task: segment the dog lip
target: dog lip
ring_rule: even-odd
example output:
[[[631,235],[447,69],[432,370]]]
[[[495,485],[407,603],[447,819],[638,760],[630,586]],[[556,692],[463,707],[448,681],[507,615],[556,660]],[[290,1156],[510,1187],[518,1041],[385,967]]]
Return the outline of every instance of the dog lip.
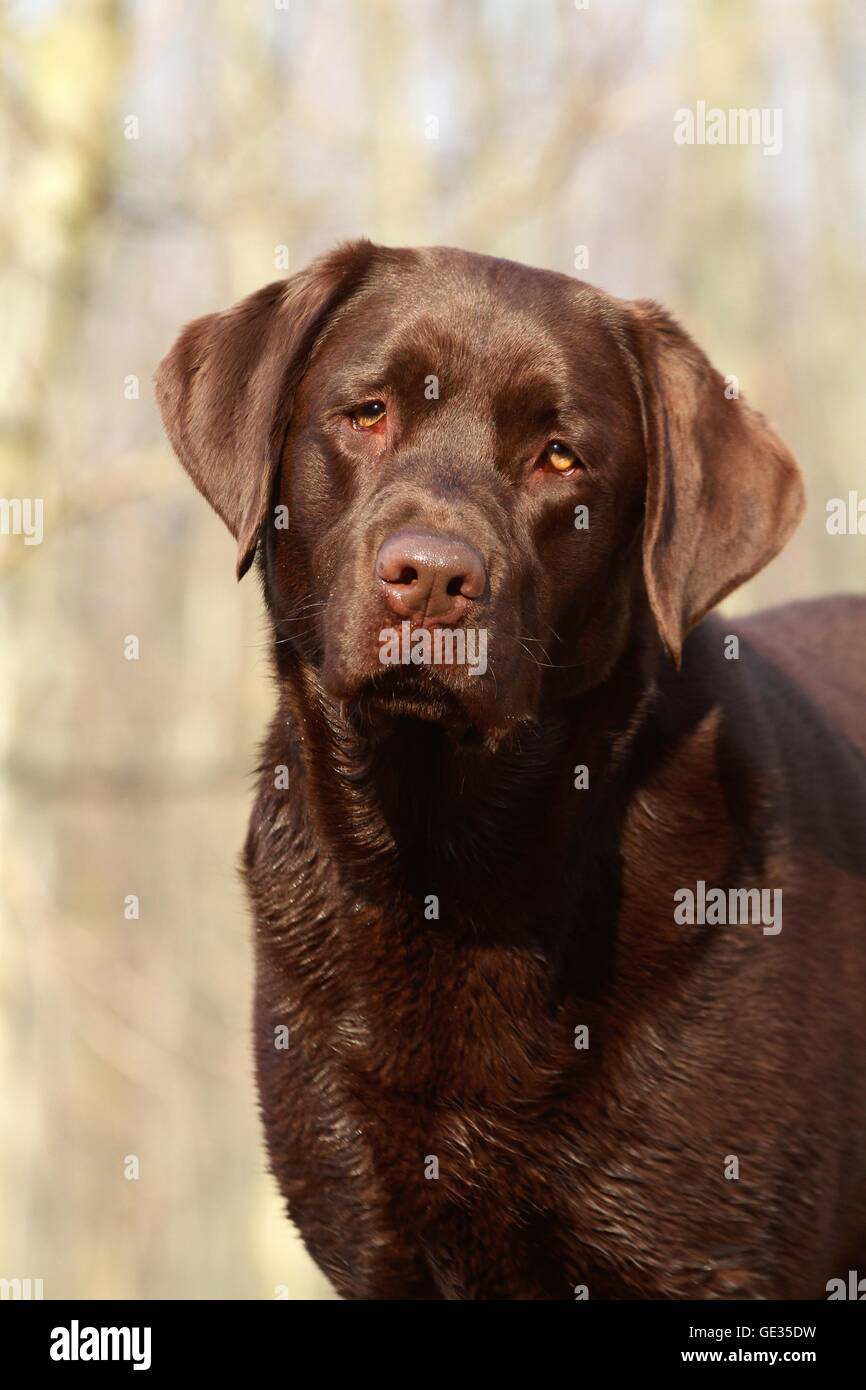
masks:
[[[383,673],[377,673],[362,682],[348,702],[358,711],[368,710],[381,715],[405,715],[439,723],[449,720],[456,720],[467,723],[471,722],[458,695],[435,674],[424,671],[389,668]]]
[[[455,697],[446,684],[435,675],[426,676],[416,671],[407,671],[397,668],[383,676],[378,673],[364,683],[359,693],[368,697],[386,701],[393,699],[414,698],[435,702],[436,700],[453,701]]]

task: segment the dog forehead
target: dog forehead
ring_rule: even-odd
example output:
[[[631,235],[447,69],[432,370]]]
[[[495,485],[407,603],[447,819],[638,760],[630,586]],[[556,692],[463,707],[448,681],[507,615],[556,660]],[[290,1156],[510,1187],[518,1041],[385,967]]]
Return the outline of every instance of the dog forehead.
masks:
[[[324,328],[311,363],[312,372],[320,364],[331,386],[351,392],[356,384],[433,377],[498,395],[511,390],[532,390],[542,380],[565,386],[574,374],[604,367],[609,371],[623,363],[609,322],[615,301],[581,281],[556,273],[472,253],[435,248],[411,253],[407,260],[387,260]]]

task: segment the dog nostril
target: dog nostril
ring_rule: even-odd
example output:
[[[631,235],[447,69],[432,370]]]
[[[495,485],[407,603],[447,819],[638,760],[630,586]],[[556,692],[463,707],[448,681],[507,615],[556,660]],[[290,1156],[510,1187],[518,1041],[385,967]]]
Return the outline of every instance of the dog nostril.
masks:
[[[403,618],[410,616],[425,624],[457,622],[464,616],[470,604],[483,595],[486,582],[486,569],[481,554],[463,538],[426,531],[405,529],[391,535],[382,543],[375,562],[375,574],[381,586],[380,593],[386,605]]]

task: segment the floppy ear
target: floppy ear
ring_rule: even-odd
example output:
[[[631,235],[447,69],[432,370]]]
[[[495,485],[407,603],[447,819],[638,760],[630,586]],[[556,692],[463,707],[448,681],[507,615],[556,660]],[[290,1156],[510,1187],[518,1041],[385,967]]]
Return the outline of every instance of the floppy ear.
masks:
[[[783,547],[801,518],[804,502],[801,474],[792,455],[763,417],[740,399],[726,398],[725,382],[696,344],[661,307],[650,301],[638,301],[631,306],[636,323],[645,393],[647,475],[642,567],[649,600],[664,645],[678,667],[684,635],[719,601],[765,566]]]
[[[165,430],[179,459],[199,489],[238,541],[237,574],[240,579],[252,563],[289,425],[294,394],[318,334],[332,310],[359,286],[377,251],[367,240],[339,247],[290,279],[267,285],[224,312],[197,319],[185,327],[157,370],[155,390]]]

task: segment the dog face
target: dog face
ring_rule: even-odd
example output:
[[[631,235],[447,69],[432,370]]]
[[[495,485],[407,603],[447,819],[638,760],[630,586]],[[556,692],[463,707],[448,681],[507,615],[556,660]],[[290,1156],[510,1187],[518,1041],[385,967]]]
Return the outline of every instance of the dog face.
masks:
[[[390,250],[362,242],[338,250],[287,282],[267,287],[227,312],[190,324],[159,369],[157,392],[167,429],[180,458],[239,541],[239,574],[247,568],[261,537],[267,596],[278,636],[363,723],[410,715],[495,734],[537,716],[541,707],[601,683],[648,614],[674,661],[686,631],[717,601],[773,557],[797,522],[803,499],[796,464],[760,416],[726,394],[723,380],[675,323],[651,302],[622,302],[568,277],[455,250]]]
[[[298,632],[307,659],[320,665],[326,689],[347,701],[430,717],[466,718],[483,728],[533,716],[544,693],[586,683],[621,642],[630,606],[635,545],[643,504],[641,415],[628,361],[603,319],[603,297],[559,277],[514,266],[506,275],[496,261],[455,252],[435,251],[402,257],[379,269],[325,332],[297,392],[281,470],[279,498],[288,508],[290,531],[275,531],[268,576],[274,611],[287,633]],[[435,663],[435,640],[428,644],[433,661],[382,665],[383,632],[411,637],[415,627],[467,632],[462,651],[479,659]],[[316,600],[324,603],[313,622],[295,624],[290,616]],[[587,508],[589,527],[576,529],[580,505]]]

